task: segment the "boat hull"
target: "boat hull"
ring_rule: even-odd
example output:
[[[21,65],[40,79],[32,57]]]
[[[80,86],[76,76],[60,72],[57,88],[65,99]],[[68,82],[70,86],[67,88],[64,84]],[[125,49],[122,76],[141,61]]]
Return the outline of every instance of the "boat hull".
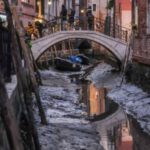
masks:
[[[73,63],[67,60],[60,58],[57,57],[57,59],[56,57],[54,63],[55,61],[55,67],[60,70],[65,71],[80,71],[81,69],[81,65]]]

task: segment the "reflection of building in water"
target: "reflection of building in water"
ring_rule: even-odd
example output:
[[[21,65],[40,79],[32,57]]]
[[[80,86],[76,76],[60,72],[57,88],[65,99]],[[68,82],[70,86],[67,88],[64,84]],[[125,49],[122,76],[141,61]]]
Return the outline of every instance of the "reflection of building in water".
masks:
[[[130,132],[130,129],[129,122],[127,121],[123,123],[122,124],[118,129],[117,134],[118,132],[118,134],[117,138],[118,136],[116,143],[116,150],[132,150],[133,148],[133,141],[132,136]]]
[[[105,112],[106,108],[105,98],[106,90],[105,88],[96,88],[93,84],[92,82],[89,87],[89,97],[90,103],[89,101],[90,105],[90,115],[92,116],[101,114]]]
[[[130,129],[128,121],[123,121],[123,122],[119,124],[119,123],[112,127],[108,129],[107,130],[108,142],[108,146],[107,150],[133,150],[133,142],[132,135],[130,133]]]
[[[133,144],[132,135],[130,133],[130,127],[127,119],[125,114],[124,113],[120,107],[115,113],[111,115],[106,118],[95,122],[97,130],[99,134],[100,138],[100,143],[104,148],[106,150],[133,150]]]
[[[133,150],[150,150],[150,135],[146,133],[144,133],[139,124],[135,119],[131,118],[130,117],[130,122],[131,130],[133,138]]]

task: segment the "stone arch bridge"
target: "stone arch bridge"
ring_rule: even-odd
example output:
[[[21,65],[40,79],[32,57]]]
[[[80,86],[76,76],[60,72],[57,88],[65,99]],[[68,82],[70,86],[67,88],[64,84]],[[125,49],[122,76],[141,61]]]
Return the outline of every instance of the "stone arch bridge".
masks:
[[[42,38],[38,39],[34,41],[33,40],[32,50],[35,61],[36,60],[51,46],[59,42],[69,39],[85,39],[93,41],[102,45],[106,48],[121,62],[123,62],[125,58],[127,47],[127,43],[124,42],[119,39],[118,39],[105,35],[102,33],[95,31],[61,31],[59,32],[53,33]]]

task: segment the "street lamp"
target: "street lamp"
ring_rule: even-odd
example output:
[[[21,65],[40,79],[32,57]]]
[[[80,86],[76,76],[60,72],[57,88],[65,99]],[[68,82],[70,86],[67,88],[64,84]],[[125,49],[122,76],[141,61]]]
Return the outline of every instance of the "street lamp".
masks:
[[[50,0],[48,0],[48,22],[50,19],[50,7],[52,3],[52,1]]]

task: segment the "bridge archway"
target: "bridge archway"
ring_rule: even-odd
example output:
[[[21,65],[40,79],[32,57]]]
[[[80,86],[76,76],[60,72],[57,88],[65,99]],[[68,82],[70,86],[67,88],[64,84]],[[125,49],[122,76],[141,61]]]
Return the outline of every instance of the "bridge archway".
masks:
[[[127,43],[123,42],[118,39],[116,39],[95,31],[63,31],[55,33],[54,33],[39,39],[33,42],[32,48],[32,52],[35,60],[36,60],[50,47],[55,44],[65,40],[72,39],[85,39],[93,41],[100,44],[106,48],[121,62],[123,62],[125,58],[125,54],[127,49]]]

